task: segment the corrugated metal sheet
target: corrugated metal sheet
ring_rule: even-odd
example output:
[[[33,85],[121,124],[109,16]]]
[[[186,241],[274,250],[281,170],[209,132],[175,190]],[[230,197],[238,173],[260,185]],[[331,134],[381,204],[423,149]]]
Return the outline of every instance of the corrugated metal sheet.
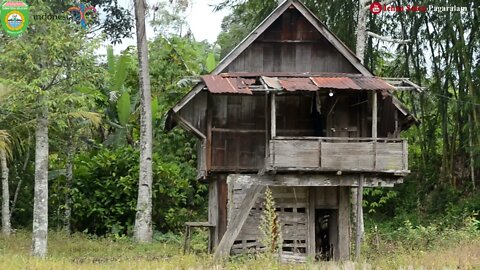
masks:
[[[331,78],[325,77],[311,77],[312,80],[318,88],[323,89],[333,89],[356,90],[395,90],[395,88],[384,81],[378,78],[374,77],[335,77]]]
[[[311,78],[313,82],[318,88],[322,89],[326,88],[331,89],[344,89],[361,90],[362,88],[356,84],[353,78],[345,77],[332,77],[334,78],[326,77],[311,77]]]
[[[310,78],[280,78],[279,81],[282,88],[288,91],[317,91],[318,87],[314,84]]]
[[[206,85],[209,92],[214,93],[252,94],[251,88],[258,89],[259,85],[254,84],[261,81],[270,89],[293,91],[316,91],[320,89],[349,90],[396,90],[393,86],[379,78],[362,76],[357,74],[344,74],[340,76],[337,74],[316,76],[306,77],[287,77],[284,73],[282,77],[270,77],[252,74],[242,76],[229,74],[223,74],[219,75],[209,75],[201,76]]]
[[[252,92],[248,86],[246,82],[252,83],[252,79],[245,79],[238,77],[227,77],[227,78],[217,75],[206,75],[201,77],[204,81],[209,92],[214,93],[222,93],[245,94],[252,94]]]

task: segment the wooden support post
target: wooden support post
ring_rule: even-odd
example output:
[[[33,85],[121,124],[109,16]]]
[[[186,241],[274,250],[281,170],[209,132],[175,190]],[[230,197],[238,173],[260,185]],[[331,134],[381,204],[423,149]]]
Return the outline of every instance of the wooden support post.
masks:
[[[249,214],[251,209],[255,203],[258,196],[265,187],[258,185],[252,185],[248,190],[246,195],[236,215],[232,219],[231,223],[229,223],[227,229],[220,242],[215,252],[214,257],[216,259],[220,259],[225,257],[229,255],[232,246],[234,242],[241,230]]]
[[[274,92],[272,92],[271,95],[271,139],[274,139],[276,136],[276,103],[275,98],[276,96]]]
[[[265,158],[267,159],[269,156],[269,135],[268,128],[269,130],[268,107],[268,93],[266,90],[265,95]],[[267,163],[264,164],[267,165]]]
[[[308,187],[307,191],[308,196],[307,213],[307,223],[308,221],[307,228],[307,254],[313,258],[315,257],[315,248],[316,242],[315,244],[316,239],[315,234],[315,198],[316,188],[314,187]]]
[[[372,98],[372,138],[376,139],[377,137],[377,121],[378,123],[377,114],[377,105],[378,107],[377,100],[377,92],[375,91],[373,91]]]
[[[374,158],[373,161],[374,162],[373,166],[373,170],[376,170],[377,164],[377,136],[378,120],[377,115],[378,117],[378,108],[377,110],[378,105],[377,96],[377,92],[373,90],[372,99],[372,127],[373,149]]]
[[[348,261],[350,258],[350,187],[339,187],[339,195],[338,220],[338,252],[335,258],[337,260],[344,261]]]
[[[214,249],[218,243],[219,228],[218,215],[219,211],[218,206],[218,180],[219,179],[215,178],[209,184],[209,189],[208,212],[208,222],[213,225],[215,226],[210,236],[209,246],[212,250],[210,250],[210,252]]]
[[[357,211],[356,231],[355,256],[356,261],[358,261],[360,257],[361,251],[361,243],[363,236],[363,186],[364,178],[363,174],[360,176],[357,194],[357,207],[356,211]]]
[[[206,159],[206,167],[207,173],[211,170],[212,166],[212,111],[209,105],[211,104],[210,97],[207,100],[207,113],[206,111],[207,117],[207,124],[206,145],[206,155],[205,153]]]

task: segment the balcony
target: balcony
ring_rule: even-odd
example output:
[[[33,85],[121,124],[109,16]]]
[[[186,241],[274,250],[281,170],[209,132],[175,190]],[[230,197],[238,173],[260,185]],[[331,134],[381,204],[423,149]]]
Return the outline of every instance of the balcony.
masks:
[[[269,156],[266,161],[266,171],[301,171],[324,172],[346,172],[369,173],[379,173],[392,174],[396,176],[403,176],[409,173],[408,166],[408,149],[407,142],[402,139],[371,138],[309,137],[276,137],[269,141]]]

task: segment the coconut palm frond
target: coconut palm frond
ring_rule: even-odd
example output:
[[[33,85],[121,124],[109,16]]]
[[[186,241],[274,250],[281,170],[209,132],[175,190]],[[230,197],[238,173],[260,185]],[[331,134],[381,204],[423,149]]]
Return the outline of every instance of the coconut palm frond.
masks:
[[[93,112],[83,111],[75,111],[77,112],[72,112],[67,114],[68,117],[71,117],[77,119],[81,119],[86,120],[91,123],[95,128],[99,127],[102,121],[102,117],[101,114]]]
[[[5,130],[0,130],[0,151],[4,151],[5,152],[7,156],[11,157],[12,153],[11,148],[11,142],[9,133]]]

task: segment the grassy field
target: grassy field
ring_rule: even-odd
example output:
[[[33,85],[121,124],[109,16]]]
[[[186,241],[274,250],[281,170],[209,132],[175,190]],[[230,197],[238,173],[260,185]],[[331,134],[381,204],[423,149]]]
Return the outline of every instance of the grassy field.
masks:
[[[143,269],[303,269],[480,269],[480,239],[473,238],[452,244],[434,248],[425,251],[411,250],[402,248],[400,252],[390,252],[375,251],[365,255],[366,262],[356,265],[352,263],[337,264],[333,263],[279,264],[274,260],[261,257],[245,256],[235,257],[223,262],[216,262],[208,255],[202,252],[183,256],[179,238],[161,239],[151,244],[136,244],[127,238],[92,238],[85,235],[78,234],[68,237],[62,233],[49,233],[49,256],[44,261],[30,257],[31,236],[27,232],[18,232],[10,237],[0,237],[0,269],[4,270],[15,269]],[[201,246],[201,242],[196,244]],[[197,246],[197,250],[202,248]]]

